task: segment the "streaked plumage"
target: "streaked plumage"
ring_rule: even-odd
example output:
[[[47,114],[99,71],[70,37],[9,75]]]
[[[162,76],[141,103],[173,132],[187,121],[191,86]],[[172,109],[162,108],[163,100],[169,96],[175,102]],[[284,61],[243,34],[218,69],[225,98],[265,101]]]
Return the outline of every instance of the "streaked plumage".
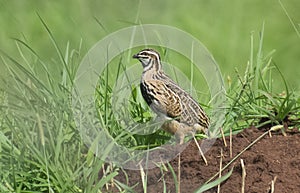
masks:
[[[142,64],[144,69],[142,75],[140,86],[141,92],[145,100],[150,107],[158,116],[163,117],[167,120],[162,126],[163,129],[176,135],[180,142],[183,143],[183,140],[186,133],[198,131],[206,132],[209,125],[209,119],[201,107],[187,92],[182,89],[170,78],[162,71],[159,53],[152,49],[144,49],[132,57],[139,60]]]

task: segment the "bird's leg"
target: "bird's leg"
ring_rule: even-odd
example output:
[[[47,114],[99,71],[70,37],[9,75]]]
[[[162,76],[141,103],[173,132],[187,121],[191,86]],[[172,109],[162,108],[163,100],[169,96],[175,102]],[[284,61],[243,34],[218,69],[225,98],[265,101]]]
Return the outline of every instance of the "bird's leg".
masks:
[[[179,144],[183,144],[184,140],[186,134],[194,133],[194,131],[193,127],[187,126],[187,125],[183,123],[179,123],[178,121],[174,120],[169,120],[171,121],[167,121],[162,125],[162,129],[163,129],[168,132],[175,135],[176,138],[179,143]]]
[[[178,121],[174,120],[167,120],[167,122],[166,120],[162,126],[162,130],[163,129],[168,132],[172,134],[175,134],[180,127],[180,123]]]
[[[206,134],[207,133],[208,135],[207,131],[208,133],[208,129],[198,124],[194,124],[193,126],[193,130],[196,132],[205,133]]]
[[[175,135],[176,138],[180,145],[181,144],[185,141],[184,140],[185,135],[183,131],[182,133],[181,125],[178,121],[174,120],[168,120],[162,125],[162,129],[163,129],[168,132],[174,135]]]
[[[182,136],[182,140],[181,138],[179,139],[183,141],[180,141],[180,145],[181,143],[182,145],[184,138],[187,134],[190,135],[194,136],[195,132],[195,129],[194,128],[183,123],[180,123],[180,128],[177,132],[179,136]]]

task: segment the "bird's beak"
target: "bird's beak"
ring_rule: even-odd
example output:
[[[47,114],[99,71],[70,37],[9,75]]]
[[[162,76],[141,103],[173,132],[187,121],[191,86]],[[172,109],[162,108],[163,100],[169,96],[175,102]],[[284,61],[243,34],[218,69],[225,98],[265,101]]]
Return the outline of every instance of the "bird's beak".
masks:
[[[132,56],[134,57],[132,58],[138,59],[139,58],[138,54],[136,54]]]

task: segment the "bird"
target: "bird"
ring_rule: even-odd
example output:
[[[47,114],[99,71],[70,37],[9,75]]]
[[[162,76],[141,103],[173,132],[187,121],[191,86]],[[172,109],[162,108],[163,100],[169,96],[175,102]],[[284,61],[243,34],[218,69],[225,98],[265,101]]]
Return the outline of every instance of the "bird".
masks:
[[[196,132],[208,133],[210,122],[209,118],[197,101],[177,84],[163,71],[161,61],[160,54],[154,49],[147,48],[142,50],[133,56],[134,59],[138,59],[143,66],[143,70],[140,82],[140,89],[142,96],[150,108],[156,113],[158,117],[162,118],[164,122],[161,127],[164,130],[174,135],[179,143],[180,144],[184,143],[185,134],[193,134]]]

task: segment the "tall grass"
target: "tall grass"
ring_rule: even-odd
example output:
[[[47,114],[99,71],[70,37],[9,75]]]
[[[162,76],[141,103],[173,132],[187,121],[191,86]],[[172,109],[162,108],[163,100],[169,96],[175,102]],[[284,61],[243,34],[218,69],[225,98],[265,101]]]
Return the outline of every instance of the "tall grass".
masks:
[[[274,50],[264,55],[263,43],[264,39],[264,23],[262,29],[259,35],[258,47],[254,48],[254,35],[252,32],[250,39],[250,55],[245,72],[242,76],[236,69],[236,75],[233,81],[229,76],[227,80],[229,88],[228,89],[228,94],[229,104],[225,127],[227,133],[232,126],[234,130],[240,130],[253,125],[259,127],[274,125],[285,124],[289,122],[290,126],[299,126],[299,111],[300,107],[299,100],[299,95],[291,89],[285,79],[277,65],[273,60]],[[284,86],[284,89],[282,93],[275,93],[273,89],[274,85],[274,81],[280,79]],[[258,53],[254,53],[256,49]]]
[[[59,73],[53,73],[53,66],[43,60],[35,50],[23,40],[15,39],[17,49],[22,60],[18,61],[5,52],[1,50],[1,59],[10,75],[6,81],[0,95],[0,110],[0,192],[100,192],[107,189],[109,185],[114,184],[119,191],[132,191],[132,188],[120,182],[112,180],[118,174],[120,169],[112,164],[104,164],[105,156],[100,160],[95,154],[93,148],[85,145],[75,124],[70,99],[72,86],[75,73],[81,59],[81,43],[77,49],[71,49],[68,43],[64,52],[59,46],[55,38],[45,21],[39,18],[57,54],[55,61],[55,67],[59,66]],[[300,98],[288,86],[283,76],[281,76],[285,86],[285,92],[281,94],[273,94],[273,70],[280,72],[272,59],[274,52],[264,54],[263,43],[264,25],[260,34],[258,50],[255,55],[254,50],[254,37],[252,33],[250,44],[250,57],[245,74],[236,73],[237,78],[229,81],[228,96],[229,102],[227,118],[224,126],[227,131],[232,127],[236,130],[240,130],[250,125],[281,124],[286,121],[299,119]],[[113,115],[111,98],[113,90],[109,81],[107,68],[105,73],[101,75],[95,95],[98,114],[104,128],[115,138],[121,139],[117,142],[132,149],[147,149],[158,146],[171,138],[161,130],[149,135],[132,134],[123,128],[124,124]],[[136,122],[148,122],[152,116],[149,112],[149,108],[139,100],[138,88],[133,84],[130,89],[129,108],[119,109],[120,114],[129,116],[129,120]],[[175,182],[177,180],[173,168],[168,165]],[[147,177],[143,176],[144,189],[147,190]],[[120,59],[118,69],[125,69]],[[113,79],[118,79],[119,73],[111,79]],[[132,126],[131,123],[126,123],[128,127]],[[260,122],[266,117],[266,121]],[[110,151],[108,146],[106,152]],[[168,192],[165,187],[164,192]],[[295,125],[300,123],[296,121]]]
[[[41,60],[40,56],[26,42],[16,39],[16,44],[23,61],[17,61],[3,51],[1,53],[1,58],[9,73],[9,78],[5,82],[4,92],[2,92],[1,105],[0,155],[1,179],[0,192],[100,192],[107,182],[118,173],[113,171],[107,172],[105,178],[99,178],[99,170],[104,167],[104,162],[95,157],[91,150],[83,144],[81,137],[74,123],[70,99],[72,83],[76,69],[81,59],[80,52],[81,48],[70,50],[69,44],[64,53],[59,48],[50,30],[45,23],[41,18],[41,20],[53,45],[57,51],[59,62],[55,65],[60,67],[61,76],[54,76],[52,67]],[[36,66],[42,66],[38,70]]]

